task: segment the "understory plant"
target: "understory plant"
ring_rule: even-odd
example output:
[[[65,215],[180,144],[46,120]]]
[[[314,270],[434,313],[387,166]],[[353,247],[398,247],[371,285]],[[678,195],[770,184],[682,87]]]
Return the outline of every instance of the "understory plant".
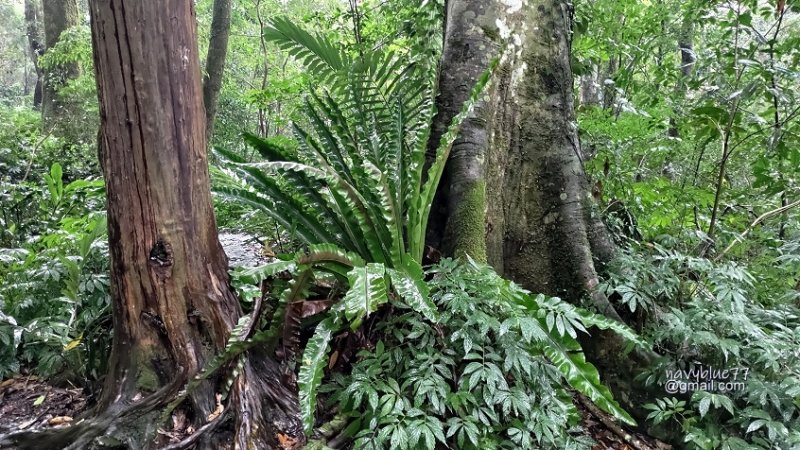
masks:
[[[22,368],[33,369],[39,376],[57,376],[62,380],[74,381],[89,387],[103,372],[110,339],[107,332],[110,327],[107,265],[106,224],[104,213],[90,209],[102,207],[103,182],[99,180],[87,179],[64,184],[60,165],[54,163],[40,187],[46,193],[40,205],[40,213],[49,218],[39,225],[42,232],[16,247],[0,249],[0,342],[3,348],[0,352],[0,378],[19,372]]]
[[[400,303],[394,304],[388,319],[378,325],[379,340],[373,351],[362,351],[350,374],[336,374],[323,388],[348,422],[345,432],[359,449],[434,449],[437,445],[463,449],[501,449],[536,448],[567,449],[590,448],[592,440],[583,435],[578,427],[580,416],[573,403],[572,392],[563,384],[564,379],[604,408],[627,422],[633,421],[610,397],[609,392],[599,382],[597,371],[585,361],[575,337],[590,327],[613,328],[633,341],[638,340],[629,330],[604,318],[573,307],[557,299],[534,295],[499,276],[489,266],[447,259],[430,269],[432,297],[441,313],[440,323],[432,324],[414,309]]]
[[[357,330],[366,317],[385,305],[409,308],[409,317],[429,327],[457,327],[441,319],[440,306],[433,303],[422,267],[425,233],[431,205],[451,147],[463,122],[489,81],[496,62],[491,63],[439,143],[433,159],[425,161],[434,114],[434,75],[400,55],[376,51],[352,56],[337,49],[323,36],[308,33],[286,19],[275,19],[264,35],[303,63],[320,83],[307,94],[303,116],[293,123],[297,149],[245,134],[245,139],[264,160],[252,162],[232,151],[216,149],[225,166],[215,174],[216,192],[224,198],[259,209],[306,245],[305,250],[267,265],[234,273],[234,278],[241,284],[269,281],[277,297],[268,305],[268,326],[253,334],[251,329],[266,320],[257,316],[265,307],[256,304],[253,316],[244,318],[225,352],[213,363],[206,373],[258,342],[266,342],[274,348],[279,337],[283,339],[284,358],[292,359],[299,344],[299,323],[324,311],[300,358],[297,378],[301,413],[307,435],[314,429],[318,390],[328,365],[331,340],[344,328]],[[527,351],[541,359],[548,358],[553,384],[560,376],[602,408],[626,422],[634,423],[600,382],[596,369],[585,361],[575,334],[589,326],[612,328],[635,340],[629,329],[570,307],[556,299],[532,297],[484,269],[478,272],[504,287],[510,315],[493,317],[509,329],[491,335],[495,340],[512,331],[522,335]],[[534,432],[521,425],[516,439],[527,442]],[[495,405],[490,398],[476,398],[477,404],[490,409]],[[277,273],[289,273],[290,281],[273,284]],[[334,287],[320,300],[319,284]],[[528,375],[527,369],[520,366],[518,376]],[[498,369],[491,380],[506,376]]]
[[[794,286],[786,286],[789,294],[781,297],[776,294],[772,277],[780,273],[796,273],[797,261],[796,245],[789,241],[776,255],[779,262],[754,274],[746,267],[734,262],[718,262],[654,246],[652,255],[642,250],[623,255],[617,263],[608,282],[609,290],[620,292],[622,301],[633,311],[646,310],[651,319],[643,325],[643,335],[666,357],[643,373],[645,382],[664,387],[664,396],[645,406],[651,411],[648,419],[656,423],[670,423],[682,428],[687,449],[800,449],[800,310],[797,306]],[[714,379],[715,384],[693,385],[693,381],[706,381]]]

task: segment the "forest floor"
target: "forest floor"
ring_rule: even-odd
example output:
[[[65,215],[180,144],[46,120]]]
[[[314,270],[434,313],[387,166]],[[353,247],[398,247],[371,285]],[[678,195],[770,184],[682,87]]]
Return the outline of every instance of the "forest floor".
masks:
[[[49,428],[60,426],[67,427],[79,415],[87,410],[87,401],[80,388],[62,388],[53,386],[44,381],[32,376],[20,376],[0,382],[0,435],[8,432],[26,429]],[[669,447],[646,436],[631,433],[628,442],[603,423],[608,417],[601,418],[578,402],[576,403],[582,415],[582,424],[585,434],[593,438],[596,443],[591,450],[627,450],[668,449]],[[632,442],[637,439],[639,443]]]
[[[88,412],[89,405],[82,389],[78,387],[58,387],[31,375],[11,378],[0,382],[0,435],[13,431],[58,427],[67,427],[83,413]],[[584,435],[592,438],[596,443],[591,450],[666,450],[670,447],[647,436],[636,433],[620,426],[609,416],[593,407],[588,407],[575,396],[575,403],[582,416],[581,423]],[[272,251],[265,252],[262,245],[252,236],[234,231],[220,233],[220,240],[229,258],[229,264],[233,267],[252,267],[272,260]],[[283,243],[271,242],[273,247],[277,248]]]

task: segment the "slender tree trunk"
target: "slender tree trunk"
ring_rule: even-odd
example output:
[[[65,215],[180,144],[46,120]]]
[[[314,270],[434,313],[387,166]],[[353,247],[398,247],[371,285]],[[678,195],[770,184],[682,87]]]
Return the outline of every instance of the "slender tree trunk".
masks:
[[[265,354],[251,352],[235,371],[230,367],[205,380],[186,385],[213,357],[221,352],[243,313],[228,281],[227,260],[218,239],[210,193],[203,103],[193,0],[92,0],[90,6],[95,65],[101,116],[101,154],[107,192],[109,245],[111,257],[114,342],[96,418],[81,422],[60,433],[37,437],[34,442],[19,440],[15,448],[91,448],[99,438],[116,448],[145,449],[159,448],[168,442],[157,430],[186,432],[172,427],[169,412],[186,417],[195,430],[179,448],[212,449],[279,449],[278,437],[303,442],[301,427],[296,412],[296,394],[282,383],[283,367]],[[163,409],[183,390],[183,401]],[[221,401],[228,382],[232,383],[228,397]]]
[[[596,64],[592,64],[590,73],[585,74],[580,77],[579,90],[579,102],[581,107],[601,107],[603,96],[603,89],[601,75],[599,66]]]
[[[219,95],[221,91],[230,30],[231,14],[231,0],[214,0],[213,7],[213,13],[210,34],[209,44],[206,61],[205,75],[203,81],[203,95],[206,117],[206,126],[207,142],[211,142]]]
[[[696,58],[693,46],[694,30],[694,24],[692,16],[687,12],[684,16],[679,33],[678,40],[678,48],[680,55],[680,76],[677,85],[677,95],[675,100],[679,102],[684,100],[688,88],[687,84],[692,75]],[[676,118],[670,117],[668,136],[678,138],[680,135]]]
[[[33,108],[40,108],[42,101],[43,73],[38,63],[38,58],[44,49],[41,28],[41,12],[35,0],[25,0],[24,7],[25,19],[29,53],[37,76],[36,84],[34,89]]]
[[[49,67],[44,72],[44,80],[42,90],[42,107],[43,121],[45,129],[50,129],[59,122],[61,118],[69,117],[73,112],[70,103],[59,98],[58,92],[69,80],[77,78],[80,74],[80,68],[77,63],[73,62]],[[57,44],[63,32],[80,23],[78,6],[76,0],[42,0],[45,43],[45,52]]]

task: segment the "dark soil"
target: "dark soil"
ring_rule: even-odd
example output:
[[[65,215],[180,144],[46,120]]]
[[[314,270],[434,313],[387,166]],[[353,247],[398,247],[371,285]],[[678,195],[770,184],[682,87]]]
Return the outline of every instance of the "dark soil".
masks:
[[[0,435],[10,431],[59,426],[65,426],[74,420],[75,416],[86,409],[86,401],[81,388],[59,388],[52,386],[33,376],[22,376],[0,382]]]

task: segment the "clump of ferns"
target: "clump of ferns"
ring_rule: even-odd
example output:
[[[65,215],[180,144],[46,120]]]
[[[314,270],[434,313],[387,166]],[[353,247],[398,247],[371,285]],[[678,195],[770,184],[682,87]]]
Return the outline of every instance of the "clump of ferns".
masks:
[[[397,55],[377,51],[354,57],[343,53],[322,36],[309,34],[286,19],[275,19],[264,36],[301,61],[322,87],[313,87],[307,96],[302,117],[292,124],[298,148],[285,148],[247,133],[245,140],[264,160],[251,163],[231,150],[215,149],[224,167],[214,172],[216,193],[224,198],[260,210],[306,245],[306,250],[267,265],[233,274],[239,282],[259,282],[281,272],[292,274],[275,303],[271,324],[265,331],[252,333],[253,325],[247,322],[231,340],[236,348],[219,356],[220,361],[228,361],[261,339],[273,343],[282,336],[290,354],[298,343],[298,330],[302,321],[324,311],[302,353],[297,376],[301,414],[307,434],[313,430],[317,393],[323,377],[332,338],[344,328],[357,329],[365,318],[394,297],[430,322],[439,321],[439,310],[430,297],[422,266],[425,232],[432,202],[450,150],[460,128],[489,81],[498,61],[493,61],[475,85],[467,101],[439,141],[433,162],[425,162],[434,114],[435,75]],[[573,336],[560,336],[553,344],[558,361],[555,365],[572,385],[618,417],[630,420],[600,383],[595,369],[585,361]],[[341,299],[327,299],[322,303],[308,301],[309,289],[321,278],[347,286]],[[256,322],[256,314],[242,321]]]

